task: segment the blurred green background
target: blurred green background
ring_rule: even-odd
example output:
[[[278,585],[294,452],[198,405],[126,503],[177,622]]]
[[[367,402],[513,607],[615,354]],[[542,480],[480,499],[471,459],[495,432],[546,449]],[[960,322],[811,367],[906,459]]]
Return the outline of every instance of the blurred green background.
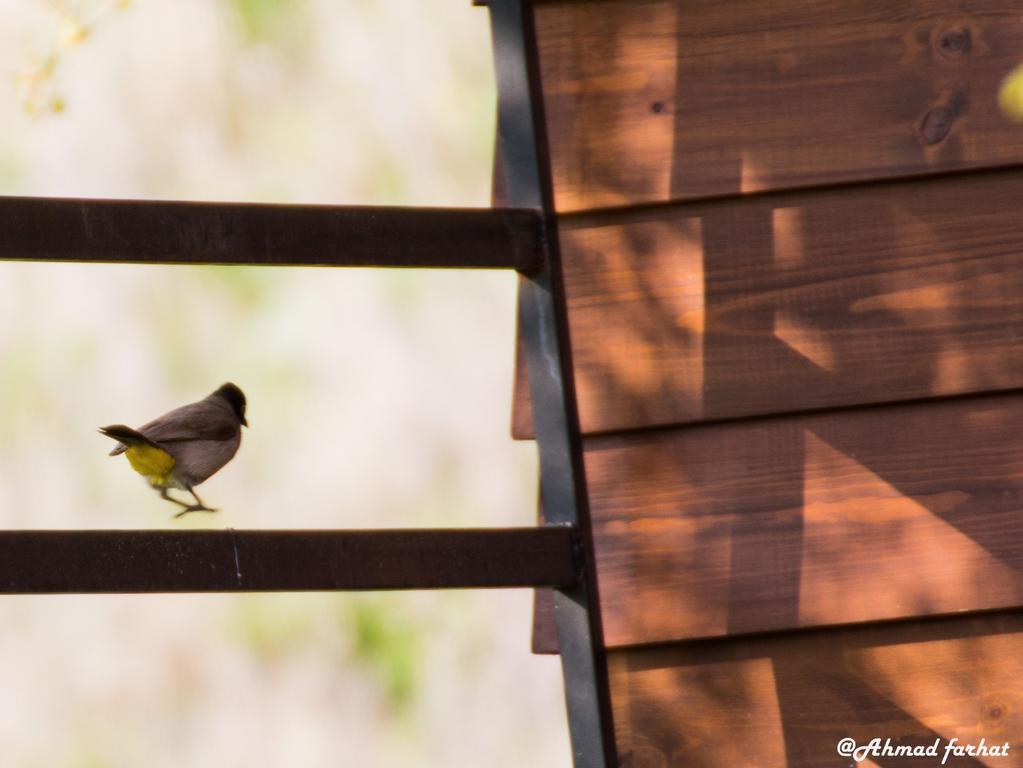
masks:
[[[533,524],[536,488],[535,448],[509,439],[515,277],[492,273],[19,264],[0,264],[0,528],[315,527],[502,526]],[[0,0],[0,120],[0,194],[363,204],[488,206],[495,100],[487,14],[464,0],[180,0],[176,3]],[[0,766],[90,768],[188,766],[549,766],[570,764],[558,661],[528,654],[531,595],[526,591],[391,594],[4,598],[0,605]],[[248,394],[251,427],[234,462],[199,490],[222,513],[171,523],[173,508],[158,499],[94,430],[103,423],[139,424],[172,407],[203,397],[228,379]]]

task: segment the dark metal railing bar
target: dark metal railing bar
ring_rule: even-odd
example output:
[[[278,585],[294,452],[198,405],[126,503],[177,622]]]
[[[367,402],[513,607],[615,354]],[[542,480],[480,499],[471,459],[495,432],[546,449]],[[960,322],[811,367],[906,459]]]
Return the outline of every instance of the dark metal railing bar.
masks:
[[[150,593],[440,589],[451,588],[569,587],[577,581],[574,528],[566,526],[553,528],[345,530],[34,530],[0,531],[0,594]]]
[[[542,502],[546,521],[578,526],[582,572],[578,585],[555,592],[555,617],[564,678],[569,726],[575,768],[611,768],[617,761],[586,486],[575,397],[570,348],[547,146],[532,0],[489,0],[498,88],[498,134],[508,202],[515,207],[534,208],[544,214],[545,269],[520,279],[519,329],[524,339],[536,438],[539,447]]]
[[[529,272],[541,267],[541,217],[535,210],[521,209],[422,208],[257,204],[202,202],[0,197],[0,260],[172,264],[224,264],[288,266],[484,268],[503,268]]]

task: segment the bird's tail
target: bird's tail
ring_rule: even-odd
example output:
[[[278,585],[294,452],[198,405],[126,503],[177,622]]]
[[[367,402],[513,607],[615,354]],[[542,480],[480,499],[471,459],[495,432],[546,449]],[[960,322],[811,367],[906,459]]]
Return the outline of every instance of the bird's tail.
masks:
[[[132,444],[145,444],[164,451],[162,447],[136,430],[124,425],[110,425],[110,426],[99,428],[100,433],[120,442],[110,453],[109,456],[115,456],[120,454],[127,450]]]

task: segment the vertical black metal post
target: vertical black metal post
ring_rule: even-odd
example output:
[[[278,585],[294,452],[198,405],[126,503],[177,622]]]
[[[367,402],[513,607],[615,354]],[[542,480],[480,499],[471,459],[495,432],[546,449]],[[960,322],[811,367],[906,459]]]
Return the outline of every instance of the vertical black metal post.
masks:
[[[531,0],[489,0],[498,88],[498,133],[509,206],[538,209],[544,216],[544,239],[548,258],[543,268],[522,278],[520,285],[519,327],[524,339],[535,430],[540,456],[541,490],[545,517],[550,525],[577,525],[580,536],[583,573],[578,586],[555,593],[555,614],[564,679],[570,732],[575,768],[609,768],[616,763],[606,660],[603,643],[589,512],[570,354],[569,338],[544,118],[535,25]]]

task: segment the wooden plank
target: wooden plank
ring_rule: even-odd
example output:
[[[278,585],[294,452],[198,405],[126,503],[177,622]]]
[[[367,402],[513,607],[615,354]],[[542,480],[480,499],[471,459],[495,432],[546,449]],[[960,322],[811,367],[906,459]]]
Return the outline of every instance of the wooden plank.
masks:
[[[516,341],[510,430],[512,438],[517,440],[534,439],[534,434],[532,415],[532,401],[529,386],[527,369],[525,344],[521,331],[516,327]],[[519,290],[521,290],[521,281],[527,278],[519,276]]]
[[[548,588],[534,589],[531,649],[534,654],[553,654],[558,652],[558,640],[554,610],[554,595],[552,590]],[[508,207],[507,191],[501,153],[499,149],[499,138],[495,136],[495,149],[492,168],[491,201],[494,208]],[[528,397],[528,381],[519,382],[517,377],[525,375],[525,351],[523,336],[517,330],[516,335],[515,362],[515,388],[523,386]],[[513,397],[512,431],[514,436],[516,429],[515,425],[522,417],[519,412],[522,407],[521,398]],[[538,511],[538,525],[542,526],[544,521],[541,507]],[[527,407],[531,412],[531,403],[527,401]],[[519,280],[526,279],[520,275]]]
[[[533,628],[531,642],[531,651],[535,654],[557,654],[559,646],[556,625],[554,599],[554,594],[553,590],[545,588],[534,590],[533,621]]]
[[[608,647],[1023,605],[1023,393],[993,396],[590,438],[585,445],[605,638]]]
[[[30,594],[426,589],[481,587],[568,587],[576,584],[575,531],[567,527],[550,528],[382,530],[312,530],[136,531],[130,530],[0,531],[0,594]]]
[[[1023,752],[1017,743],[1023,728],[1023,616],[1016,613],[841,629],[833,631],[615,651],[609,655],[617,741],[622,766],[685,766],[689,768],[829,768],[854,764],[836,754],[839,741],[851,737],[858,745],[891,738],[891,745],[930,746],[939,741],[938,759],[875,757],[862,767],[938,766],[952,738],[963,744],[1010,745],[1006,757],[949,756],[944,765],[967,768],[1023,766]]]
[[[558,211],[571,211],[1010,164],[1023,161],[1023,133],[1000,114],[995,96],[1001,79],[1023,59],[1023,10],[1015,0],[978,0],[967,5],[957,0],[771,0],[564,0],[539,4],[537,18],[547,121]]]
[[[522,209],[462,209],[264,204],[25,197],[0,197],[0,260],[20,260],[178,264],[236,264],[298,266],[500,268],[530,271],[542,264],[540,214]]]
[[[556,623],[554,591],[549,588],[534,589],[533,614],[531,644],[531,651],[535,654],[555,654],[559,652],[559,643]],[[542,499],[538,498],[537,526],[543,527],[546,523],[543,512]]]
[[[1023,171],[1002,171],[960,175],[939,181],[899,182],[572,218],[560,226],[581,425],[589,433],[771,413],[921,398],[1023,386],[1023,356],[1016,351],[1023,332],[1023,229],[1019,223]],[[523,387],[518,388],[516,435],[528,436]]]

